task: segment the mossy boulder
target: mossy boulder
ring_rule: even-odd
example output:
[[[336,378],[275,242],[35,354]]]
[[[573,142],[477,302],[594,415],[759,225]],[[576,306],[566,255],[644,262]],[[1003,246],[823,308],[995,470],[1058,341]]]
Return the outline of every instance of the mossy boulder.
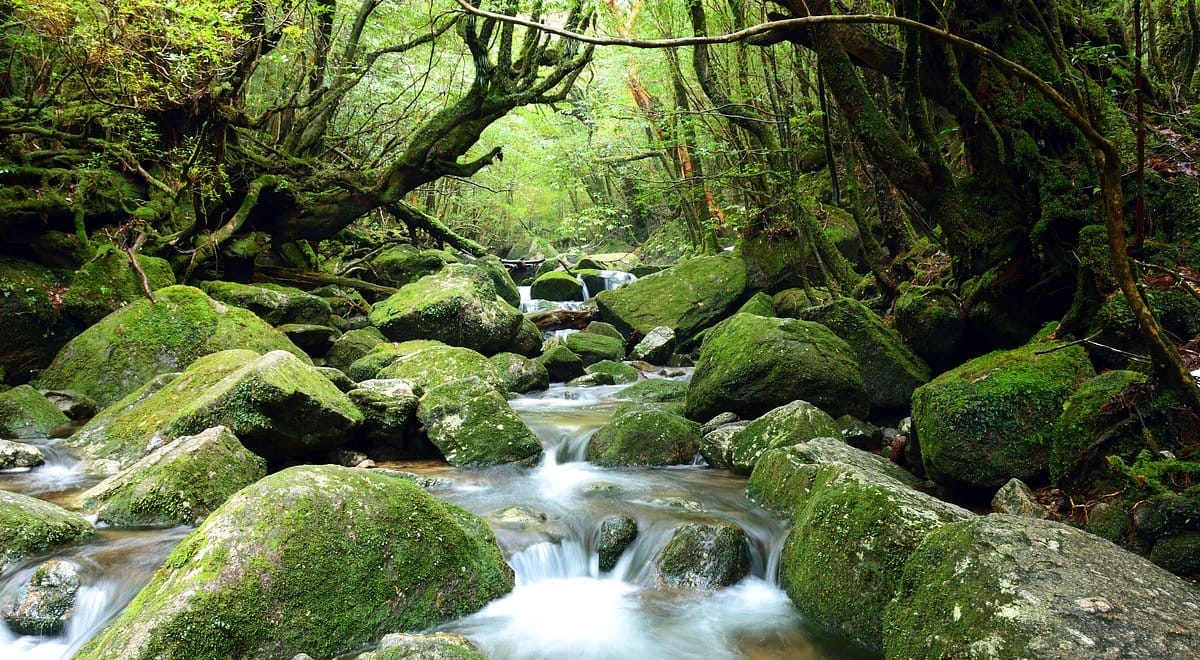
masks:
[[[663,365],[668,363],[674,351],[676,344],[675,332],[666,326],[660,326],[653,329],[642,338],[630,352],[630,359],[644,361],[654,365]]]
[[[530,295],[532,299],[556,301],[582,301],[583,285],[577,277],[562,271],[552,271],[538,276],[531,285]]]
[[[155,450],[125,470],[106,479],[79,496],[82,511],[97,515],[97,520],[119,527],[196,525],[236,492],[267,475],[267,461],[247,450],[227,428],[219,425],[192,436],[183,436]]]
[[[624,342],[625,338],[617,328],[612,324],[601,321],[590,321],[583,331],[590,334],[602,335],[614,338]]]
[[[386,339],[378,329],[372,326],[364,328],[348,331],[335,339],[332,345],[325,354],[325,361],[326,365],[346,371],[357,360],[369,353],[372,348],[386,341]]]
[[[680,402],[684,400],[688,389],[688,383],[684,381],[662,378],[647,378],[630,386],[612,396],[617,399],[653,403]]]
[[[521,301],[520,291],[508,271],[499,258],[493,255],[487,255],[470,263],[475,267],[486,273],[496,292],[505,302],[515,308],[519,308]]]
[[[528,317],[523,319],[517,333],[506,348],[506,352],[510,352],[532,358],[541,354],[543,342],[542,332]]]
[[[774,305],[772,296],[760,291],[756,293],[745,303],[736,312],[768,317],[775,317]]]
[[[440,271],[445,265],[459,262],[458,258],[448,252],[441,250],[420,250],[410,245],[400,245],[385,250],[371,260],[370,267],[366,272],[366,278],[386,286],[400,287],[418,280],[423,277]]]
[[[1120,497],[1092,510],[1087,521],[1086,529],[1150,560],[1166,569],[1183,576],[1200,576],[1200,555],[1190,554],[1200,533],[1200,486],[1192,486],[1180,492],[1170,491],[1158,483],[1159,492],[1155,493],[1148,487],[1167,475],[1156,471],[1172,467],[1177,468],[1173,476],[1179,480],[1200,475],[1200,464],[1168,465],[1167,461],[1151,461],[1148,452],[1128,470],[1133,482],[1126,482],[1126,492]]]
[[[975,488],[997,488],[1014,477],[1031,484],[1045,478],[1048,470],[1051,430],[1069,396],[1095,373],[1083,349],[1079,345],[1070,346],[1049,342],[1036,342],[1018,349],[994,352],[975,359],[945,373],[914,391],[912,417],[926,475],[938,483]]]
[[[118,618],[80,651],[79,658],[146,658],[289,657],[302,652],[325,658],[346,653],[390,631],[420,630],[470,613],[513,589],[513,575],[486,525],[477,516],[435,499],[409,481],[370,471],[332,466],[301,466],[278,472],[238,492],[174,549],[161,568]]]
[[[542,449],[537,436],[513,410],[503,395],[493,386],[476,379],[454,381],[430,389],[421,401],[417,412],[418,418],[425,427],[430,441],[436,446],[451,465],[462,466],[492,465],[506,463],[530,463],[536,460]]]
[[[550,378],[548,371],[541,363],[518,354],[505,352],[488,358],[503,379],[507,392],[520,393],[545,389],[549,386]]]
[[[837,437],[840,427],[832,417],[809,402],[798,400],[774,409],[754,420],[732,438],[728,453],[730,468],[741,474],[750,474],[763,453],[775,448],[798,444],[818,437]]]
[[[601,523],[597,548],[599,563],[599,570],[604,571],[612,571],[616,566],[622,553],[636,538],[638,534],[638,523],[634,517],[627,515],[617,515],[604,519]]]
[[[818,625],[878,650],[883,644],[884,609],[901,588],[902,572],[909,557],[928,533],[948,523],[972,517],[968,511],[926,495],[873,469],[863,469],[837,462],[817,465],[804,475],[805,486],[796,496],[793,519],[794,526],[785,543],[780,566],[781,585],[801,612]]]
[[[69,443],[81,449],[89,458],[113,460],[126,467],[173,438],[195,434],[219,424],[228,427],[249,450],[270,460],[293,460],[328,449],[346,438],[364,419],[348,398],[318,371],[287,352],[277,350],[261,356],[249,351],[234,350],[208,355],[196,361],[188,370],[153,392],[136,392],[100,414],[70,438]]]
[[[44,463],[44,456],[41,450],[36,446],[29,444],[0,439],[0,470],[7,470],[17,468],[30,468]]]
[[[74,614],[77,594],[80,585],[79,566],[73,562],[62,560],[50,560],[39,566],[30,577],[29,582],[18,591],[16,602],[9,608],[5,608],[2,614],[4,621],[13,632],[24,635],[57,635],[61,633]]]
[[[1164,329],[1179,338],[1191,338],[1200,333],[1200,302],[1191,294],[1180,288],[1163,289],[1150,289],[1145,292],[1146,302]],[[1098,334],[1098,341],[1135,350],[1143,350],[1144,343],[1140,336],[1136,320],[1123,293],[1118,292],[1107,297],[1089,329],[1089,334]]]
[[[157,302],[139,300],[111,314],[69,342],[39,378],[38,385],[44,389],[75,390],[93,399],[102,406],[110,406],[158,374],[182,371],[200,356],[229,349],[244,349],[263,353],[282,349],[309,363],[310,358],[277,330],[248,310],[219,303],[194,287],[172,286],[155,292]]]
[[[587,461],[605,467],[640,467],[687,464],[693,461],[700,436],[700,425],[654,404],[634,404],[618,410],[610,421],[592,436],[587,449]]]
[[[277,329],[281,332],[295,345],[312,357],[324,357],[332,346],[334,340],[340,335],[340,331],[330,326],[309,324],[296,324],[290,323],[278,325]]]
[[[369,443],[388,445],[403,449],[408,447],[408,429],[418,407],[418,398],[408,381],[397,379],[370,379],[362,382],[348,392],[349,399],[363,414],[364,420],[359,432]]]
[[[0,572],[4,572],[21,559],[45,553],[62,546],[77,543],[90,538],[94,533],[94,528],[83,516],[46,501],[16,493],[0,490]]]
[[[51,363],[55,355],[71,335],[71,331],[59,305],[54,301],[63,284],[54,272],[33,262],[0,257],[0,317],[3,321],[4,341],[0,342],[0,374],[8,384],[26,383],[31,376]]]
[[[504,377],[492,362],[481,354],[468,348],[431,343],[400,355],[379,371],[377,377],[383,379],[395,379],[406,380],[426,391],[455,381],[476,378],[499,392],[507,392]]]
[[[227,304],[250,310],[273,326],[289,324],[328,325],[332,311],[328,301],[296,288],[274,285],[250,285],[232,282],[208,281],[199,286],[211,297]]]
[[[835,294],[824,288],[791,288],[780,291],[773,296],[773,306],[776,316],[790,318],[800,318],[800,314],[806,309],[810,307],[830,302],[838,298]]]
[[[748,539],[744,530],[736,524],[724,521],[684,523],[677,528],[662,552],[657,563],[658,575],[657,581],[660,588],[688,589],[705,591],[732,585],[750,573],[750,559]]]
[[[711,329],[702,346],[687,396],[687,416],[697,420],[706,420],[721,412],[730,411],[744,418],[753,418],[784,404],[800,399],[808,401],[835,417],[845,414],[865,416],[868,408],[868,394],[854,353],[847,343],[821,324],[793,319],[768,318],[745,314],[737,314]]]
[[[946,289],[938,286],[913,286],[905,289],[893,306],[895,328],[915,352],[935,368],[942,369],[950,366],[957,352],[965,323],[958,303]]]
[[[131,302],[148,297],[140,275],[132,266],[129,255],[111,246],[102,247],[97,256],[83,265],[72,275],[69,286],[62,299],[64,313],[83,328],[91,326],[112,312]],[[166,260],[139,254],[137,260],[152,291],[176,284],[174,273]]]
[[[666,326],[674,330],[679,341],[685,344],[703,330],[731,313],[742,298],[746,285],[746,271],[744,261],[727,255],[694,258],[680,263],[667,270],[642,278],[618,289],[598,293],[596,299],[601,318],[617,327],[625,336],[644,335],[659,326]]]
[[[1115,370],[1103,373],[1085,383],[1067,399],[1062,412],[1050,434],[1049,474],[1052,483],[1072,494],[1096,495],[1120,490],[1123,479],[1110,468],[1107,458],[1116,455],[1130,464],[1147,444],[1140,414],[1135,404],[1140,398],[1138,393],[1148,387],[1146,375],[1129,371]]]
[[[798,444],[778,447],[765,452],[756,463],[747,483],[747,495],[761,506],[777,513],[791,515],[809,487],[820,465],[839,464],[877,474],[909,487],[919,486],[918,479],[882,456],[857,449],[836,438],[818,437]]]
[[[0,393],[0,438],[15,439],[47,438],[52,431],[69,423],[68,417],[53,403],[36,389],[28,385],[22,385]]]
[[[825,304],[808,308],[800,313],[800,319],[821,323],[847,343],[859,364],[859,371],[867,387],[868,404],[873,412],[906,411],[910,405],[913,390],[931,379],[929,366],[905,345],[896,331],[884,324],[882,319],[860,302],[845,297]]]
[[[1151,563],[1093,535],[1062,524],[1030,518],[994,514],[950,523],[930,532],[907,560],[898,597],[886,608],[883,646],[888,657],[1064,658],[1069,657],[1110,658],[1191,657],[1200,643],[1200,634],[1194,625],[1198,606],[1195,588]]]
[[[585,368],[591,365],[605,360],[619,362],[625,358],[624,341],[604,335],[580,332],[567,335],[564,341],[566,347],[580,357]]]
[[[585,367],[585,372],[590,375],[603,374],[608,376],[612,379],[612,384],[629,384],[636,383],[641,377],[641,372],[632,366],[620,362],[609,360],[604,360]]]
[[[357,656],[356,660],[487,660],[486,656],[467,638],[460,635],[442,632],[420,634],[396,633],[385,635],[375,650]]]
[[[552,382],[565,382],[581,376],[585,373],[583,360],[576,354],[566,347],[560,344],[556,344],[547,349],[536,359],[547,371]]]
[[[373,346],[361,357],[353,361],[346,369],[346,373],[352,380],[359,381],[377,378],[383,369],[401,357],[434,346],[445,346],[441,342],[430,340],[412,340],[404,342],[384,342]]]
[[[400,291],[374,306],[370,315],[371,322],[390,340],[433,339],[450,345],[466,347],[489,355],[503,351],[519,333],[524,317],[517,309],[497,297],[495,289],[486,273],[467,264],[446,269],[402,287]]]

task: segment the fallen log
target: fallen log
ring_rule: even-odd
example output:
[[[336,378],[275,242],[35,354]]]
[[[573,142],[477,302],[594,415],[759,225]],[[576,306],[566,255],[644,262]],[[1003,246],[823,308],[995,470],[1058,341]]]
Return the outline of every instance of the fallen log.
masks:
[[[592,321],[600,319],[597,310],[549,310],[530,312],[525,316],[534,323],[540,330],[545,331],[568,329],[575,329],[582,330]]]

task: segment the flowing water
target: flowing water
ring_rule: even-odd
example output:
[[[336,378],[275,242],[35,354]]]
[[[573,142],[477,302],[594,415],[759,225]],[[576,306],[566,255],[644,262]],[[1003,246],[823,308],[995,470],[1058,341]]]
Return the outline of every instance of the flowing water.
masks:
[[[540,437],[546,452],[537,468],[510,466],[468,470],[433,463],[396,465],[437,478],[431,493],[487,518],[516,574],[516,589],[477,613],[439,628],[468,636],[492,658],[597,660],[601,659],[844,658],[863,656],[863,650],[814,631],[775,583],[781,547],[787,531],[786,522],[765,512],[744,498],[744,479],[698,465],[656,469],[605,469],[584,461],[589,436],[609,419],[618,402],[611,397],[625,386],[578,388],[557,385],[544,392],[514,399],[511,404]],[[52,554],[78,566],[81,584],[74,615],[63,634],[55,636],[18,636],[0,623],[0,660],[68,657],[125,607],[189,529],[166,530],[124,531],[100,530],[95,541]],[[657,587],[656,560],[680,523],[715,519],[735,523],[745,530],[751,550],[751,575],[731,587],[704,592]],[[57,441],[38,441],[48,463],[32,470],[0,472],[0,488],[70,505],[71,497],[97,482]],[[611,571],[600,571],[597,551],[601,521],[621,514],[637,520],[638,534]],[[0,612],[11,605],[36,568],[49,557],[38,557],[9,568],[0,578]]]

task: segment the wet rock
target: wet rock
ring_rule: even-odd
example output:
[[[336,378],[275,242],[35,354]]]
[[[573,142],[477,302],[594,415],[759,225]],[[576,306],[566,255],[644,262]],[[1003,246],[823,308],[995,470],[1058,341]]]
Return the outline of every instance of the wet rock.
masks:
[[[805,400],[833,415],[865,416],[868,408],[867,389],[859,370],[858,362],[849,346],[824,326],[813,322],[738,314],[718,324],[706,337],[687,395],[687,415],[693,419],[708,419],[720,412],[731,411],[745,418],[752,418],[797,399]]]
[[[629,384],[637,382],[641,377],[641,372],[635,368],[623,363],[609,360],[605,360],[586,367],[585,371],[588,375],[599,374],[603,374],[610,377],[613,384]]]
[[[536,359],[547,371],[552,382],[565,382],[584,375],[584,364],[581,358],[569,349],[562,345],[555,345],[543,350],[542,355]]]
[[[714,429],[703,435],[698,448],[700,454],[711,467],[723,469],[732,469],[731,452],[737,436],[751,423],[743,421],[726,424]]]
[[[808,401],[794,401],[770,411],[752,422],[741,432],[734,437],[728,454],[731,469],[741,474],[750,474],[759,458],[770,449],[797,444],[819,437],[837,437],[840,433],[840,428],[834,419]]]
[[[722,521],[703,523],[686,523],[677,528],[658,561],[658,585],[662,587],[709,590],[731,585],[749,574],[749,552],[746,534],[738,525]]]
[[[338,448],[330,452],[327,458],[329,463],[345,467],[356,467],[365,462],[370,460],[368,455],[363,452],[347,448]]]
[[[568,334],[563,342],[567,348],[580,357],[584,367],[590,366],[602,361],[613,361],[618,362],[625,358],[624,341],[607,336],[583,332]]]
[[[615,381],[614,376],[610,373],[597,372],[599,373],[588,373],[582,376],[572,379],[565,384],[570,387],[590,387],[614,385]]]
[[[11,492],[0,490],[0,573],[23,558],[44,553],[61,546],[77,543],[94,535],[94,527],[80,515],[43,500]]]
[[[587,448],[587,460],[597,465],[609,467],[639,467],[690,464],[696,453],[696,444],[700,437],[698,424],[653,404],[634,404],[623,409],[618,409],[610,421],[593,435]]]
[[[615,399],[651,403],[678,402],[683,401],[687,391],[688,383],[682,381],[660,378],[647,378],[613,395]]]
[[[336,338],[325,355],[326,365],[346,371],[357,360],[369,353],[373,348],[387,340],[378,329],[371,326],[365,328],[349,331]]]
[[[734,413],[728,412],[723,412],[711,418],[708,422],[704,423],[701,430],[702,434],[706,435],[720,427],[741,421],[740,417]]]
[[[612,571],[625,549],[636,539],[638,532],[637,521],[631,516],[623,515],[609,517],[603,520],[600,527],[600,533],[598,545],[599,563],[599,571]]]
[[[68,390],[43,390],[42,394],[53,403],[72,421],[88,420],[99,412],[99,406],[90,398],[80,393]]]
[[[96,514],[98,520],[120,527],[194,525],[199,523],[235,492],[265,476],[267,472],[266,461],[247,450],[229,429],[219,425],[192,436],[183,436],[152,452],[123,471],[106,479],[79,496],[83,511]]]
[[[34,388],[28,385],[22,385],[0,393],[0,438],[17,439],[48,438],[53,430],[70,422],[67,416],[60,411],[58,407]]]
[[[77,592],[80,586],[79,567],[72,562],[61,560],[50,560],[39,566],[32,575],[28,584],[22,587],[13,606],[3,612],[3,620],[14,633],[25,635],[55,635],[60,634],[74,613]]]
[[[575,276],[562,271],[552,271],[536,277],[531,286],[531,297],[535,299],[564,302],[569,301],[581,301],[583,297],[583,285]]]
[[[549,386],[550,378],[548,371],[540,362],[515,353],[503,352],[488,358],[504,380],[507,392],[522,393],[545,389]]]
[[[119,617],[81,650],[77,658],[195,657],[289,657],[303,651],[320,658],[349,652],[392,630],[420,630],[470,613],[513,589],[513,577],[491,532],[479,517],[430,496],[412,483],[372,471],[329,466],[302,466],[280,471],[237,493],[176,547],[160,569]]]
[[[1048,509],[1037,501],[1029,487],[1022,481],[1014,478],[1001,487],[992,498],[991,505],[994,512],[1018,516],[1024,516],[1045,519],[1050,519],[1051,515]]]
[[[155,292],[157,303],[141,299],[114,312],[70,341],[41,375],[37,383],[42,389],[73,390],[91,398],[101,406],[111,406],[159,374],[181,371],[201,356],[229,349],[242,349],[262,353],[283,349],[308,364],[312,360],[280,332],[247,310],[216,301],[198,289],[186,286],[172,286]]]
[[[563,538],[563,533],[552,524],[545,513],[522,506],[512,506],[489,513],[486,517],[492,529],[496,530],[503,546],[510,552],[527,547],[532,544],[540,542],[559,543]]]
[[[439,386],[461,380],[474,378],[503,393],[507,392],[503,377],[491,361],[476,351],[466,348],[446,345],[434,342],[415,345],[392,359],[388,365],[379,370],[374,378],[403,380],[426,392]],[[399,347],[405,348],[406,342]]]
[[[671,328],[664,326],[659,326],[652,329],[630,352],[630,359],[643,361],[656,365],[666,365],[674,351],[676,343],[675,333]]]
[[[414,394],[412,386],[408,381],[397,379],[373,379],[359,382],[356,388],[348,393],[349,400],[363,413],[363,422],[360,431],[363,437],[370,442],[402,448],[406,447],[406,430],[418,407],[418,397]]]
[[[513,410],[506,399],[492,387],[478,380],[459,380],[428,390],[417,411],[418,418],[425,427],[430,441],[436,446],[451,465],[488,465],[519,462],[527,463],[536,460],[542,448],[535,434]]]
[[[249,310],[273,326],[292,324],[313,325],[328,325],[332,311],[326,300],[296,288],[271,284],[249,285],[230,282],[210,281],[201,284],[201,288],[213,298],[222,302]]]
[[[359,655],[357,660],[488,660],[469,639],[460,635],[442,632],[421,634],[393,633],[385,636],[376,650]]]
[[[18,468],[30,468],[44,463],[44,457],[40,449],[36,446],[24,443],[6,440],[0,440],[0,470]]]
[[[889,657],[1172,658],[1193,657],[1200,640],[1195,622],[1200,612],[1200,600],[1194,587],[1145,560],[1095,536],[1065,525],[1026,517],[990,515],[953,522],[929,533],[905,564],[902,586],[885,612],[884,649]]]

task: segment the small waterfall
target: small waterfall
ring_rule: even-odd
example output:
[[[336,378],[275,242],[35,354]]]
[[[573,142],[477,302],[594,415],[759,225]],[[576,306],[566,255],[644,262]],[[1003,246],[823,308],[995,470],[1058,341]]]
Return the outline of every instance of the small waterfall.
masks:
[[[633,282],[637,280],[636,276],[629,272],[609,270],[601,270],[599,274],[605,285],[605,290],[612,290]]]
[[[588,286],[585,280],[582,276],[576,276],[576,278],[579,283],[581,287],[581,301],[585,302],[591,298],[591,295],[589,291]]]

